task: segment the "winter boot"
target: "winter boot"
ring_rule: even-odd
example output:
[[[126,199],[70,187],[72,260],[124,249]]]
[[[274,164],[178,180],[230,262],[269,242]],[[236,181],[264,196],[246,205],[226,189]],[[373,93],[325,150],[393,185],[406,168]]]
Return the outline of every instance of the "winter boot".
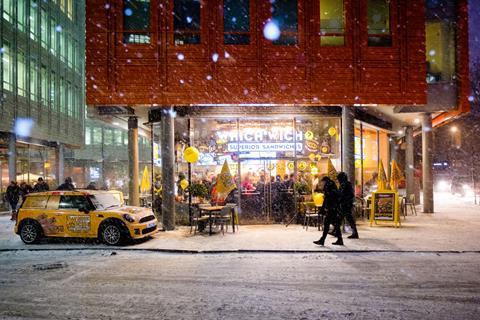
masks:
[[[332,243],[332,245],[339,245],[343,246],[344,245],[342,237],[341,239],[340,237],[337,241]]]
[[[314,241],[312,242],[317,245],[324,246],[325,238],[321,237],[323,238],[318,239],[320,240]]]
[[[347,237],[350,239],[359,239],[358,233],[355,231],[349,236]]]

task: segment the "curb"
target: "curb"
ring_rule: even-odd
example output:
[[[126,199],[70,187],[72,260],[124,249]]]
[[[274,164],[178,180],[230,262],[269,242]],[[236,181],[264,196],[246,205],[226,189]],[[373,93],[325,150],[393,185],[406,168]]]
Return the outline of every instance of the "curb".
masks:
[[[203,255],[220,254],[293,254],[336,254],[343,253],[347,254],[362,253],[397,253],[401,254],[406,253],[431,254],[480,254],[480,250],[467,250],[463,251],[459,250],[445,250],[437,251],[415,250],[339,250],[335,251],[331,250],[280,250],[256,249],[220,250],[193,250],[150,248],[132,248],[111,247],[107,248],[22,248],[0,249],[0,253],[5,252],[20,252],[25,251],[30,252],[53,251],[109,251],[142,252],[149,252],[192,255],[193,254]]]

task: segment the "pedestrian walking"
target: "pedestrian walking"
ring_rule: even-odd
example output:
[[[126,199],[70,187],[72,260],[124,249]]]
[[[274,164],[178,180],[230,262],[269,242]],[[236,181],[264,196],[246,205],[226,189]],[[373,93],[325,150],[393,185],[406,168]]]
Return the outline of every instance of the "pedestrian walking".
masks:
[[[340,212],[341,222],[344,218],[348,222],[352,230],[352,234],[347,238],[354,239],[358,239],[359,237],[355,221],[353,214],[353,205],[355,197],[354,190],[352,185],[347,176],[345,172],[340,172],[337,176],[340,186],[339,191],[339,198]]]
[[[339,206],[338,208],[339,198],[339,194],[338,189],[334,181],[329,178],[330,177],[325,176],[321,180],[318,187],[324,194],[324,201],[321,209],[325,215],[323,231],[322,237],[318,240],[313,243],[323,246],[329,231],[330,225],[334,225],[334,233],[337,238],[337,242],[331,243],[334,245],[343,245],[343,238],[340,229]]]
[[[20,189],[16,181],[12,181],[9,185],[6,190],[5,198],[9,205],[10,205],[11,213],[11,220],[16,220],[17,211],[17,207],[20,197]]]
[[[67,177],[65,180],[65,182],[58,187],[57,190],[73,191],[75,190],[75,186],[73,185],[73,181],[71,177]]]
[[[49,191],[49,187],[47,183],[46,183],[42,177],[39,177],[36,184],[35,185],[33,189],[33,192],[44,192]]]

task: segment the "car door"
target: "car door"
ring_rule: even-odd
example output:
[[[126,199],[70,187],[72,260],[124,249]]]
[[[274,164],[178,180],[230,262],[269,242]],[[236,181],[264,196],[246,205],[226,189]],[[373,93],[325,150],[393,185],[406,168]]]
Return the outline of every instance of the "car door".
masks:
[[[86,196],[82,195],[60,195],[59,210],[65,218],[65,231],[69,237],[88,237],[92,236],[92,215],[89,213],[82,212],[78,209],[82,208],[90,208],[90,206]]]

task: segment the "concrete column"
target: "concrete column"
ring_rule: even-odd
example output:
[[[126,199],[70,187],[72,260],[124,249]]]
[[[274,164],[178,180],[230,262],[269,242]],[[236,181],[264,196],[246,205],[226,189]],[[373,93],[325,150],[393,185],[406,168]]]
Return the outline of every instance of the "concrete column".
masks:
[[[8,158],[9,181],[16,181],[17,169],[16,161],[17,157],[16,142],[16,135],[12,132],[9,137],[8,152],[9,157]]]
[[[423,174],[423,213],[434,213],[433,183],[433,156],[434,148],[433,141],[432,118],[431,113],[424,113],[422,120],[422,158],[423,168],[422,167]]]
[[[354,128],[354,106],[343,106],[342,109],[342,169],[347,175],[353,186],[355,186],[355,167],[354,144],[354,137],[355,133]]]
[[[414,168],[414,150],[413,127],[406,127],[405,130],[406,152],[405,155],[405,167],[406,189],[406,196],[410,198],[410,195],[415,194]]]
[[[131,116],[128,120],[128,137],[129,167],[128,166],[129,174],[129,205],[134,206],[140,206],[139,197],[139,161],[138,138],[138,122],[137,117]]]
[[[174,137],[174,119],[172,115],[171,109],[163,111],[161,119],[161,151],[162,173],[162,217],[164,230],[174,230],[175,226],[175,160]]]
[[[65,166],[64,159],[64,145],[60,143],[58,143],[56,149],[55,149],[56,169],[55,176],[56,174],[57,185],[59,185],[63,183],[65,178],[64,175],[64,170]]]

